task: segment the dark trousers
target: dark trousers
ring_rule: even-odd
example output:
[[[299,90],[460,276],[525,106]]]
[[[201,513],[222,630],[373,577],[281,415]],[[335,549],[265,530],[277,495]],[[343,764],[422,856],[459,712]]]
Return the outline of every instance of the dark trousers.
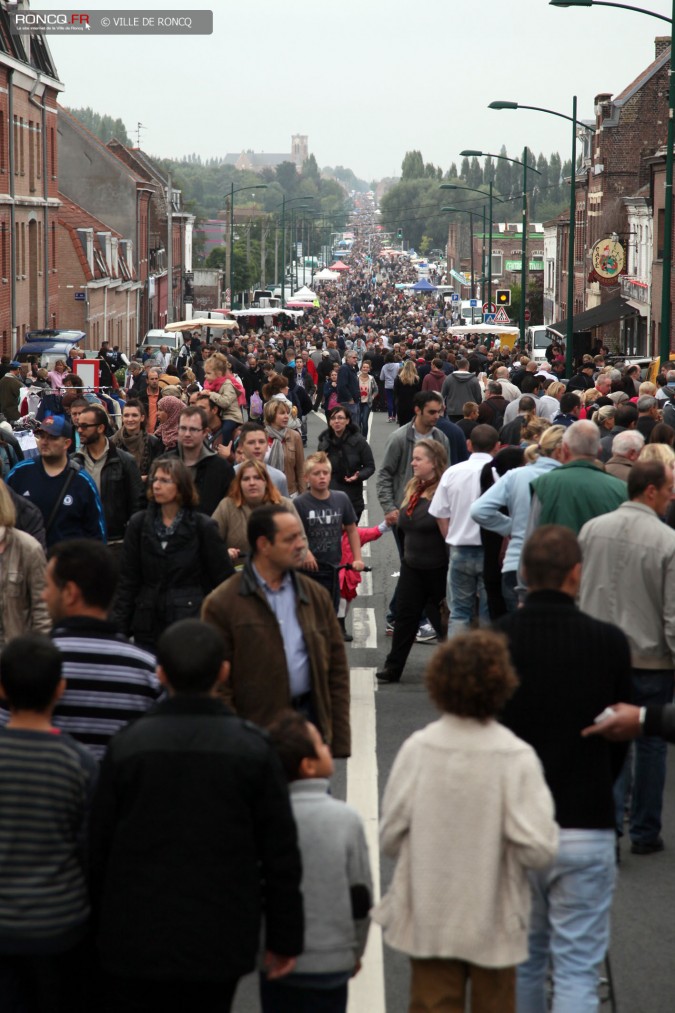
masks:
[[[103,1001],[99,1008],[102,1013],[198,1013],[229,1013],[239,979],[230,979],[218,982],[208,981],[157,981],[148,979],[124,978],[120,976],[106,975],[103,982]]]
[[[414,643],[422,616],[426,613],[427,617],[436,631],[439,640],[443,638],[441,626],[440,604],[445,596],[447,576],[447,562],[441,567],[423,570],[411,568],[403,560],[397,588],[396,619],[391,649],[385,661],[385,669],[400,676],[403,671],[410,651]]]
[[[310,577],[326,588],[331,597],[336,613],[339,607],[340,593],[337,567],[333,565],[319,563],[319,570],[315,571],[307,569],[301,572]]]
[[[260,993],[262,1013],[345,1013],[347,1007],[348,985],[344,984],[335,988],[308,988],[285,984],[283,979],[269,981],[261,974],[260,981]]]
[[[92,1007],[90,1002],[92,957],[89,943],[82,942],[70,950],[53,954],[0,955],[0,1012],[5,1013],[87,1013]]]

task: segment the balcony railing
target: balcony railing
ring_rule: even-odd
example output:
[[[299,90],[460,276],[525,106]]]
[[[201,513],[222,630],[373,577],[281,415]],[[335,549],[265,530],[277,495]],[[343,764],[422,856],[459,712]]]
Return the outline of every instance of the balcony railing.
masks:
[[[621,275],[620,280],[621,294],[627,299],[647,305],[649,304],[650,294],[650,289],[647,282],[637,278],[625,275]]]

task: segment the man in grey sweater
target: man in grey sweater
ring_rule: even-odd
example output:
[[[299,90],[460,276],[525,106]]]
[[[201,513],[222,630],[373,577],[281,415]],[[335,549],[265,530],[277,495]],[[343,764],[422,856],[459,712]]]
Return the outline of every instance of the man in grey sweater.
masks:
[[[443,384],[441,392],[446,404],[446,415],[449,420],[456,423],[463,418],[463,405],[468,401],[472,401],[480,405],[483,398],[480,384],[474,373],[469,371],[469,363],[467,359],[459,359],[457,363],[457,369],[452,373],[448,375]]]

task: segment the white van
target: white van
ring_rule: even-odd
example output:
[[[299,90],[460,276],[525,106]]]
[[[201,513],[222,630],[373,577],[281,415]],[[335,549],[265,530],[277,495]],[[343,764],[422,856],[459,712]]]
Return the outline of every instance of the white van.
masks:
[[[526,327],[526,340],[531,349],[531,354],[534,361],[539,362],[546,361],[546,351],[552,341],[557,336],[544,325]]]
[[[470,326],[474,324],[479,324],[483,322],[482,308],[479,301],[475,300],[478,304],[472,307],[470,300],[462,300],[460,312],[462,323],[466,326]]]

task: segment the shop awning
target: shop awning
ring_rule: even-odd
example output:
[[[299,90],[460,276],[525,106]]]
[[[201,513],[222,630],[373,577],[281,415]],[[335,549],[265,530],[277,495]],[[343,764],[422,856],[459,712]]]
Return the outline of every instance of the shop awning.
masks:
[[[618,296],[613,299],[589,310],[583,312],[573,317],[573,332],[579,332],[595,328],[629,316],[639,315],[639,311],[622,296]],[[561,338],[565,338],[567,331],[567,319],[548,325],[548,329],[554,332]]]

